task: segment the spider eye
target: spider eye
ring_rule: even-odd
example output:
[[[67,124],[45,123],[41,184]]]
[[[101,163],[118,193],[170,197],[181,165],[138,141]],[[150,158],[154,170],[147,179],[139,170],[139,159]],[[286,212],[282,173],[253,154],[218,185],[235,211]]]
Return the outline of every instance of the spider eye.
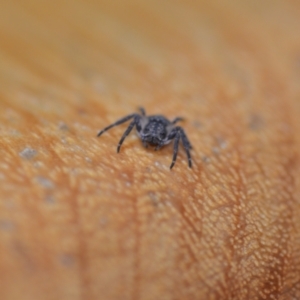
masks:
[[[167,136],[166,135],[165,133],[161,133],[160,136],[161,139],[163,139]]]

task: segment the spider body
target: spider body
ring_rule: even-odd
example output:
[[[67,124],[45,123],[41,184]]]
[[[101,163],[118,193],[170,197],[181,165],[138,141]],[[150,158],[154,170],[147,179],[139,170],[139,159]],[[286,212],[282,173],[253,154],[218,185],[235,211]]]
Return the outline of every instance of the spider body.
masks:
[[[176,161],[180,138],[182,141],[182,143],[187,155],[189,167],[193,166],[192,165],[190,151],[192,147],[183,129],[179,126],[175,126],[176,122],[183,120],[182,118],[178,117],[171,121],[170,121],[161,115],[146,116],[144,108],[140,108],[141,114],[136,113],[128,115],[119,120],[112,124],[106,127],[98,133],[98,137],[108,130],[113,127],[121,124],[131,119],[133,119],[124,133],[119,143],[117,149],[118,153],[124,140],[134,127],[135,126],[138,134],[144,145],[146,148],[150,144],[151,146],[155,146],[155,151],[174,140],[173,158],[172,163],[170,166],[170,170],[173,167]]]
[[[164,117],[159,115],[155,115],[157,116],[153,116],[143,117],[146,119],[142,120],[141,124],[137,124],[137,132],[144,144],[148,143],[154,146],[157,146],[161,144],[165,145],[166,144],[172,141],[170,140],[165,140],[165,139],[169,132],[171,127],[171,122]]]

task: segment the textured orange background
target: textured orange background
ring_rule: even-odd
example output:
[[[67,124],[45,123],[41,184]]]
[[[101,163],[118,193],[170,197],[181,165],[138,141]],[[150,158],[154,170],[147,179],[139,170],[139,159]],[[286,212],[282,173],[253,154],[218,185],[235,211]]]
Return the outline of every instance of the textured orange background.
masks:
[[[0,3],[0,286],[1,300],[64,299],[135,299],[300,299],[300,176],[298,160],[300,146],[300,1],[110,1],[76,0],[70,1],[11,0]],[[144,106],[149,114],[163,114],[171,119],[179,115],[185,118],[184,127],[193,145],[193,169],[188,169],[185,152],[181,149],[175,166],[171,172],[172,145],[157,152],[144,148],[135,134],[129,135],[118,155],[115,148],[127,125],[115,128],[96,139],[98,130],[127,114],[135,112],[138,106]]]

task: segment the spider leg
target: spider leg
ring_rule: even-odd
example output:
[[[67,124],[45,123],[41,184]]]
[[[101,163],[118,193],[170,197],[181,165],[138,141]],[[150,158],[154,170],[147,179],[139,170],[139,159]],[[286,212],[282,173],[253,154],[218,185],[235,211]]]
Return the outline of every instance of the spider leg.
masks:
[[[122,136],[120,140],[117,148],[117,152],[119,152],[121,146],[126,137],[127,137],[136,123],[137,119],[136,121],[136,117],[130,124]]]
[[[185,137],[186,143],[188,144],[188,148],[191,149],[192,149],[192,146],[190,142],[187,137],[187,136],[183,130],[182,128],[183,134]]]
[[[179,127],[180,129],[182,142],[187,155],[188,160],[188,164],[191,169],[192,166],[192,162],[190,152],[189,150],[191,149],[191,145],[184,131],[181,127]]]
[[[143,107],[139,107],[139,109],[142,115],[145,116],[146,114],[145,109]]]
[[[180,121],[183,121],[185,119],[181,117],[177,117],[170,123],[174,124]]]
[[[180,132],[181,131],[176,128],[175,128],[176,130],[174,144],[173,157],[172,162],[170,166],[170,168],[171,170],[174,165],[176,161],[178,151],[179,141],[181,136]]]
[[[185,139],[185,144],[187,144],[189,149],[192,149],[192,145],[191,144],[187,137],[187,136],[182,128],[183,127],[178,126],[174,128],[179,128],[181,131],[182,135],[182,139]],[[173,121],[173,124],[176,120],[177,119],[183,120],[183,119],[179,117],[177,118]]]
[[[104,132],[115,126],[119,125],[133,118],[134,117],[138,116],[138,114],[134,113],[136,114],[131,114],[126,116],[112,124],[106,127],[100,131],[97,135],[97,137],[101,136]]]

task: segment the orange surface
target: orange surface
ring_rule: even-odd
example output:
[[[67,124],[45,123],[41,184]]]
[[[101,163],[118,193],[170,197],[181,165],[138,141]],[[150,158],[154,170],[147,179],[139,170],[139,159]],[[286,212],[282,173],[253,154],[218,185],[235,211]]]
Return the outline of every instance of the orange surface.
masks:
[[[300,150],[300,6],[298,1],[107,1],[80,0],[66,1],[11,0],[0,3],[0,273],[0,300],[97,299],[147,300],[169,299],[300,299],[300,176],[298,159]],[[134,132],[126,139],[120,153],[116,154],[116,146],[127,125],[114,128],[97,139],[96,135],[99,130],[121,117],[136,111],[138,106],[144,106],[149,114],[162,114],[171,119],[179,115],[187,120],[181,123],[193,144],[193,168],[189,170],[183,148],[179,152],[177,163],[171,172],[172,145],[167,146],[157,152],[144,148]]]

